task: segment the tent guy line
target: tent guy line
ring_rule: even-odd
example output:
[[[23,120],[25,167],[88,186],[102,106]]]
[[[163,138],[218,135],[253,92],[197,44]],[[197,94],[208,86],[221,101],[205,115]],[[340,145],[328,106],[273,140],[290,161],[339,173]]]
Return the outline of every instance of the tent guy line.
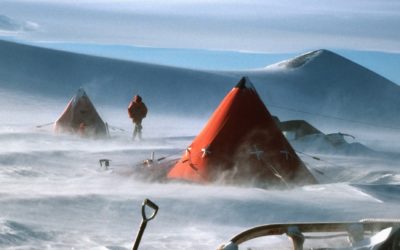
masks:
[[[42,125],[37,125],[36,128],[40,128],[49,126],[55,123],[56,122],[48,122],[50,123],[40,124]]]

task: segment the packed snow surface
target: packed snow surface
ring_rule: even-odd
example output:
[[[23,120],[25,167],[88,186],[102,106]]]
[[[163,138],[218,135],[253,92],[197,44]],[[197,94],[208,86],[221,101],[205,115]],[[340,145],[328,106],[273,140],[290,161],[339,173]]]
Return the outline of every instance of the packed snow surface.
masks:
[[[143,249],[212,249],[246,228],[266,223],[316,221],[353,221],[365,218],[399,218],[400,175],[396,159],[324,155],[318,155],[323,161],[317,161],[309,157],[301,155],[321,184],[296,188],[291,190],[265,190],[252,187],[240,187],[217,185],[204,186],[174,183],[149,183],[136,178],[133,172],[135,163],[147,158],[154,150],[157,157],[180,154],[193,138],[176,131],[159,136],[157,130],[167,129],[169,122],[186,129],[187,135],[195,134],[199,126],[170,118],[149,119],[144,124],[144,142],[132,142],[128,133],[114,132],[109,140],[89,140],[67,135],[54,135],[47,129],[36,129],[33,117],[25,115],[30,118],[28,123],[0,126],[0,140],[3,146],[0,151],[0,177],[1,181],[0,206],[0,247],[4,249],[130,249],[141,219],[140,208],[143,199],[149,198],[160,206],[159,214],[148,226],[142,241]],[[98,161],[102,158],[112,159],[110,170],[100,168]],[[193,126],[193,131],[187,130],[186,126]],[[130,131],[129,126],[123,128]]]
[[[48,86],[49,82],[40,84],[35,75],[1,75],[0,110],[0,223],[0,249],[131,249],[141,220],[141,203],[147,197],[159,205],[160,209],[155,219],[149,222],[142,240],[141,249],[214,249],[234,235],[247,228],[262,224],[288,222],[302,222],[355,221],[365,218],[400,218],[400,173],[398,165],[399,155],[398,130],[361,130],[356,127],[357,140],[378,153],[373,154],[358,148],[357,155],[350,150],[318,151],[318,147],[309,147],[311,138],[294,146],[300,156],[321,184],[286,190],[273,189],[267,190],[248,186],[209,185],[205,186],[180,183],[150,183],[135,177],[135,165],[155,152],[156,157],[179,156],[205,124],[207,115],[198,116],[193,112],[156,112],[149,101],[149,115],[144,121],[143,142],[131,141],[132,125],[126,114],[126,107],[129,100],[120,99],[113,105],[99,101],[102,97],[94,92],[87,91],[102,118],[111,125],[111,138],[98,140],[86,139],[71,135],[55,135],[50,126],[36,127],[53,121],[59,116],[74,93],[68,91],[76,86],[64,86],[64,90]],[[186,84],[200,90],[198,85],[210,76],[213,82],[219,79],[236,79],[232,75],[190,71],[186,79],[198,79]],[[221,100],[226,93],[220,94],[220,88],[214,94],[212,90],[199,91],[197,98],[202,102],[201,108],[209,106],[210,112],[215,108],[213,100]],[[99,159],[112,159],[110,169],[100,168]],[[30,79],[44,91],[33,90],[23,82]],[[261,85],[259,80],[266,76],[262,72],[255,72],[256,90]],[[109,99],[117,99],[125,95],[116,91],[107,92]],[[170,78],[187,74],[183,69],[173,69]],[[185,93],[192,95],[188,87],[175,92],[175,98]],[[337,130],[347,129],[342,121],[330,126]],[[299,68],[305,69],[316,59],[308,58],[308,62]],[[167,87],[156,92],[166,92],[169,99],[170,92]],[[184,107],[190,101],[190,97],[181,100]],[[19,83],[13,88],[12,79]],[[162,105],[157,103],[157,109],[162,110]],[[264,102],[267,95],[261,91]],[[227,91],[237,82],[232,82]],[[284,89],[277,86],[276,91]],[[208,97],[211,104],[206,105]],[[20,69],[25,72],[32,69]],[[142,87],[146,91],[151,87]],[[199,96],[206,93],[211,96]]]

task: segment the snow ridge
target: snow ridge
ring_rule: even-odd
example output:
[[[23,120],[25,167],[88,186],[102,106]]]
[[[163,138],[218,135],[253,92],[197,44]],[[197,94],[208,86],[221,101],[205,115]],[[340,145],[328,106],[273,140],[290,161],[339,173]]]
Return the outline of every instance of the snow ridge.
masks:
[[[289,69],[300,68],[302,67],[320,55],[325,51],[323,50],[315,50],[317,51],[308,52],[292,59],[290,59],[277,63],[278,68],[279,67],[283,67]]]

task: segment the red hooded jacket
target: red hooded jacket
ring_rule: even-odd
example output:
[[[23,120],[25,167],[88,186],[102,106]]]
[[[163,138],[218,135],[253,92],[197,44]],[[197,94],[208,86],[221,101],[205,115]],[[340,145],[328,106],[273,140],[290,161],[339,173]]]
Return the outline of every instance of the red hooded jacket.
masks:
[[[139,96],[135,96],[134,100],[130,102],[130,103],[128,107],[128,113],[130,118],[136,123],[141,123],[142,119],[146,117],[148,111],[146,106],[142,101],[141,97]]]

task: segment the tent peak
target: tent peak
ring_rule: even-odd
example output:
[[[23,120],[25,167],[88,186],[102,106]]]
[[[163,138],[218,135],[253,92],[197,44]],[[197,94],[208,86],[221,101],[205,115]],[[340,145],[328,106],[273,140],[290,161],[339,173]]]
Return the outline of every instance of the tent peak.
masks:
[[[78,100],[84,97],[87,97],[87,95],[83,88],[84,87],[80,87],[77,91],[75,95],[73,97],[72,101],[74,105],[76,104]]]
[[[255,89],[249,78],[247,76],[243,76],[240,80],[236,85],[235,88],[243,89],[247,88],[245,89]]]
[[[86,93],[84,89],[82,88],[84,87],[80,87],[76,93],[75,96],[77,97],[81,97],[86,95]]]

